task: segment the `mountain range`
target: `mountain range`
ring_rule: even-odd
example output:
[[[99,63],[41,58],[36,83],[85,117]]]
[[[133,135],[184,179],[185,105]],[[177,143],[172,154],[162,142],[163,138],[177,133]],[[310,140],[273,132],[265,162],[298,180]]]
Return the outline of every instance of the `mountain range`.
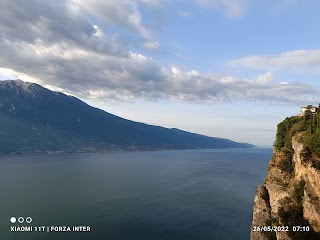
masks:
[[[206,136],[188,132],[173,128],[168,128],[131,121],[114,115],[89,105],[75,97],[58,92],[51,91],[37,84],[26,82],[19,80],[6,80],[0,82],[0,153],[44,153],[67,152],[87,152],[141,150],[184,149],[237,148],[249,148],[254,146],[250,144],[236,142],[226,139]]]

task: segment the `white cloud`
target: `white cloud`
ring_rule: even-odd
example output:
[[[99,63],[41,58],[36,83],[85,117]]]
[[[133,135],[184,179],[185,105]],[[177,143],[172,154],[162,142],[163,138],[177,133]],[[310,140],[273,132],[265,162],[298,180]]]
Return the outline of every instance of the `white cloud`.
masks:
[[[271,73],[269,72],[263,75],[259,75],[257,78],[256,82],[260,84],[267,84],[272,82],[272,78],[273,78]]]
[[[20,44],[20,48],[2,43],[0,49],[6,49],[0,58],[2,66],[11,66],[14,72],[22,73],[35,79],[40,83],[52,86],[82,98],[94,98],[120,100],[120,101],[140,98],[149,99],[166,99],[197,102],[243,101],[297,102],[305,101],[317,92],[306,84],[292,83],[285,84],[273,82],[271,73],[260,75],[253,79],[241,79],[230,76],[228,77],[215,74],[203,74],[196,70],[191,70],[176,66],[169,68],[160,65],[151,58],[141,54],[131,52],[129,57],[121,58],[77,48],[71,45],[66,46],[67,50],[38,49],[40,54],[28,54],[35,50],[33,44]]]
[[[128,0],[120,0],[122,1],[114,0],[107,0],[109,1],[101,0],[92,0],[88,1],[84,0],[72,0],[74,5],[80,6],[86,10],[91,14],[103,21],[107,25],[114,24],[120,26],[126,29],[137,33],[145,40],[145,44],[143,44],[146,48],[150,48],[154,49],[159,47],[159,43],[152,39],[152,34],[151,30],[147,28],[144,24],[142,20],[142,16],[140,12],[136,1]],[[150,5],[156,4],[155,1],[150,1],[144,0],[143,3]]]
[[[266,101],[291,102],[304,101],[317,92],[306,84],[293,83],[283,84],[273,82],[271,73],[263,74],[252,79],[241,79],[231,76],[223,76],[212,73],[205,74],[193,69],[189,69],[179,66],[168,67],[161,64],[149,57],[136,51],[129,51],[130,43],[117,34],[105,31],[109,24],[104,25],[99,21],[93,23],[83,12],[83,6],[89,3],[88,8],[94,8],[92,18],[101,17],[97,5],[107,9],[107,3],[96,0],[94,2],[77,4],[80,0],[66,1],[33,0],[19,2],[3,0],[5,8],[0,8],[0,57],[1,75],[40,83],[53,89],[58,89],[82,98],[90,98],[109,99],[124,101],[141,98],[154,100],[163,99],[198,102],[243,101]],[[132,27],[134,31],[140,32],[140,28],[145,28],[137,11],[136,5],[123,1],[117,6],[110,6],[115,12],[105,18],[118,25]],[[308,54],[302,51],[289,54],[285,54],[286,59]],[[156,40],[144,39],[146,43],[150,42],[149,49],[158,46]],[[32,7],[37,3],[37,8]],[[123,15],[125,19],[119,19]]]
[[[23,73],[19,72],[16,71],[10,68],[0,68],[0,77],[2,80],[19,79],[23,79],[25,81],[32,82],[40,84],[42,84],[42,82],[38,79]]]
[[[302,72],[309,72],[320,73],[320,49],[314,49],[312,50],[299,50],[291,51],[279,54],[280,55],[270,56],[258,55],[252,56],[248,56],[229,62],[233,66],[237,66],[246,67],[254,69],[265,70],[273,71],[286,70],[297,72],[297,71]]]
[[[158,41],[150,40],[151,41],[147,41],[143,44],[144,48],[151,50],[154,50],[159,48],[160,46],[159,42]]]

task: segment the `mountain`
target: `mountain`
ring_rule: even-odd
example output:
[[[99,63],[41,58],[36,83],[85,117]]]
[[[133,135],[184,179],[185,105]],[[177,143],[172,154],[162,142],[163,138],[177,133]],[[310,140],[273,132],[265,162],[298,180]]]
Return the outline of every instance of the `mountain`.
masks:
[[[317,113],[307,112],[302,116],[294,116],[286,119],[282,122],[278,124],[276,139],[274,146],[273,156],[269,164],[267,176],[264,184],[258,187],[254,200],[253,215],[251,234],[251,240],[320,240],[320,134],[320,113],[318,109]],[[271,227],[277,227],[280,231],[271,231]]]
[[[253,145],[234,142],[230,140],[219,138],[209,137],[176,129],[170,129],[127,120],[104,111],[90,106],[77,98],[58,92],[51,91],[35,83],[24,82],[20,80],[8,80],[4,81],[0,81],[0,153],[65,152],[87,152],[106,151],[129,150],[149,150],[172,149],[229,148],[246,148],[253,147]]]

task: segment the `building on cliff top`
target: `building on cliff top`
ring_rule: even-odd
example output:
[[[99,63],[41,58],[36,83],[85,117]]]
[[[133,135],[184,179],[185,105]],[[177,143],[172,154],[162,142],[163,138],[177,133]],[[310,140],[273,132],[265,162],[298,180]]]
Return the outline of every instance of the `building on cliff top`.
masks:
[[[300,116],[306,115],[305,114],[308,109],[312,114],[315,114],[317,112],[318,108],[319,107],[317,107],[310,105],[309,106],[301,107],[300,113],[301,111]]]

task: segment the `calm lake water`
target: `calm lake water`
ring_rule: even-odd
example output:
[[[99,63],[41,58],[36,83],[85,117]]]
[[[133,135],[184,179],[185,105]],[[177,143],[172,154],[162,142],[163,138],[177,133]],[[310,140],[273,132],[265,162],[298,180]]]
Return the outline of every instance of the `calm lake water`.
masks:
[[[0,239],[21,239],[25,240],[50,239],[71,240],[75,239],[142,240],[235,240],[249,239],[254,194],[257,185],[262,184],[266,175],[268,163],[272,155],[272,149],[251,149],[201,150],[142,152],[127,152],[96,154],[81,154],[0,156]],[[58,233],[22,232],[10,233],[10,226],[70,226],[83,225],[91,227],[91,233]],[[29,224],[10,223],[9,219],[13,216],[32,217],[33,221]]]

